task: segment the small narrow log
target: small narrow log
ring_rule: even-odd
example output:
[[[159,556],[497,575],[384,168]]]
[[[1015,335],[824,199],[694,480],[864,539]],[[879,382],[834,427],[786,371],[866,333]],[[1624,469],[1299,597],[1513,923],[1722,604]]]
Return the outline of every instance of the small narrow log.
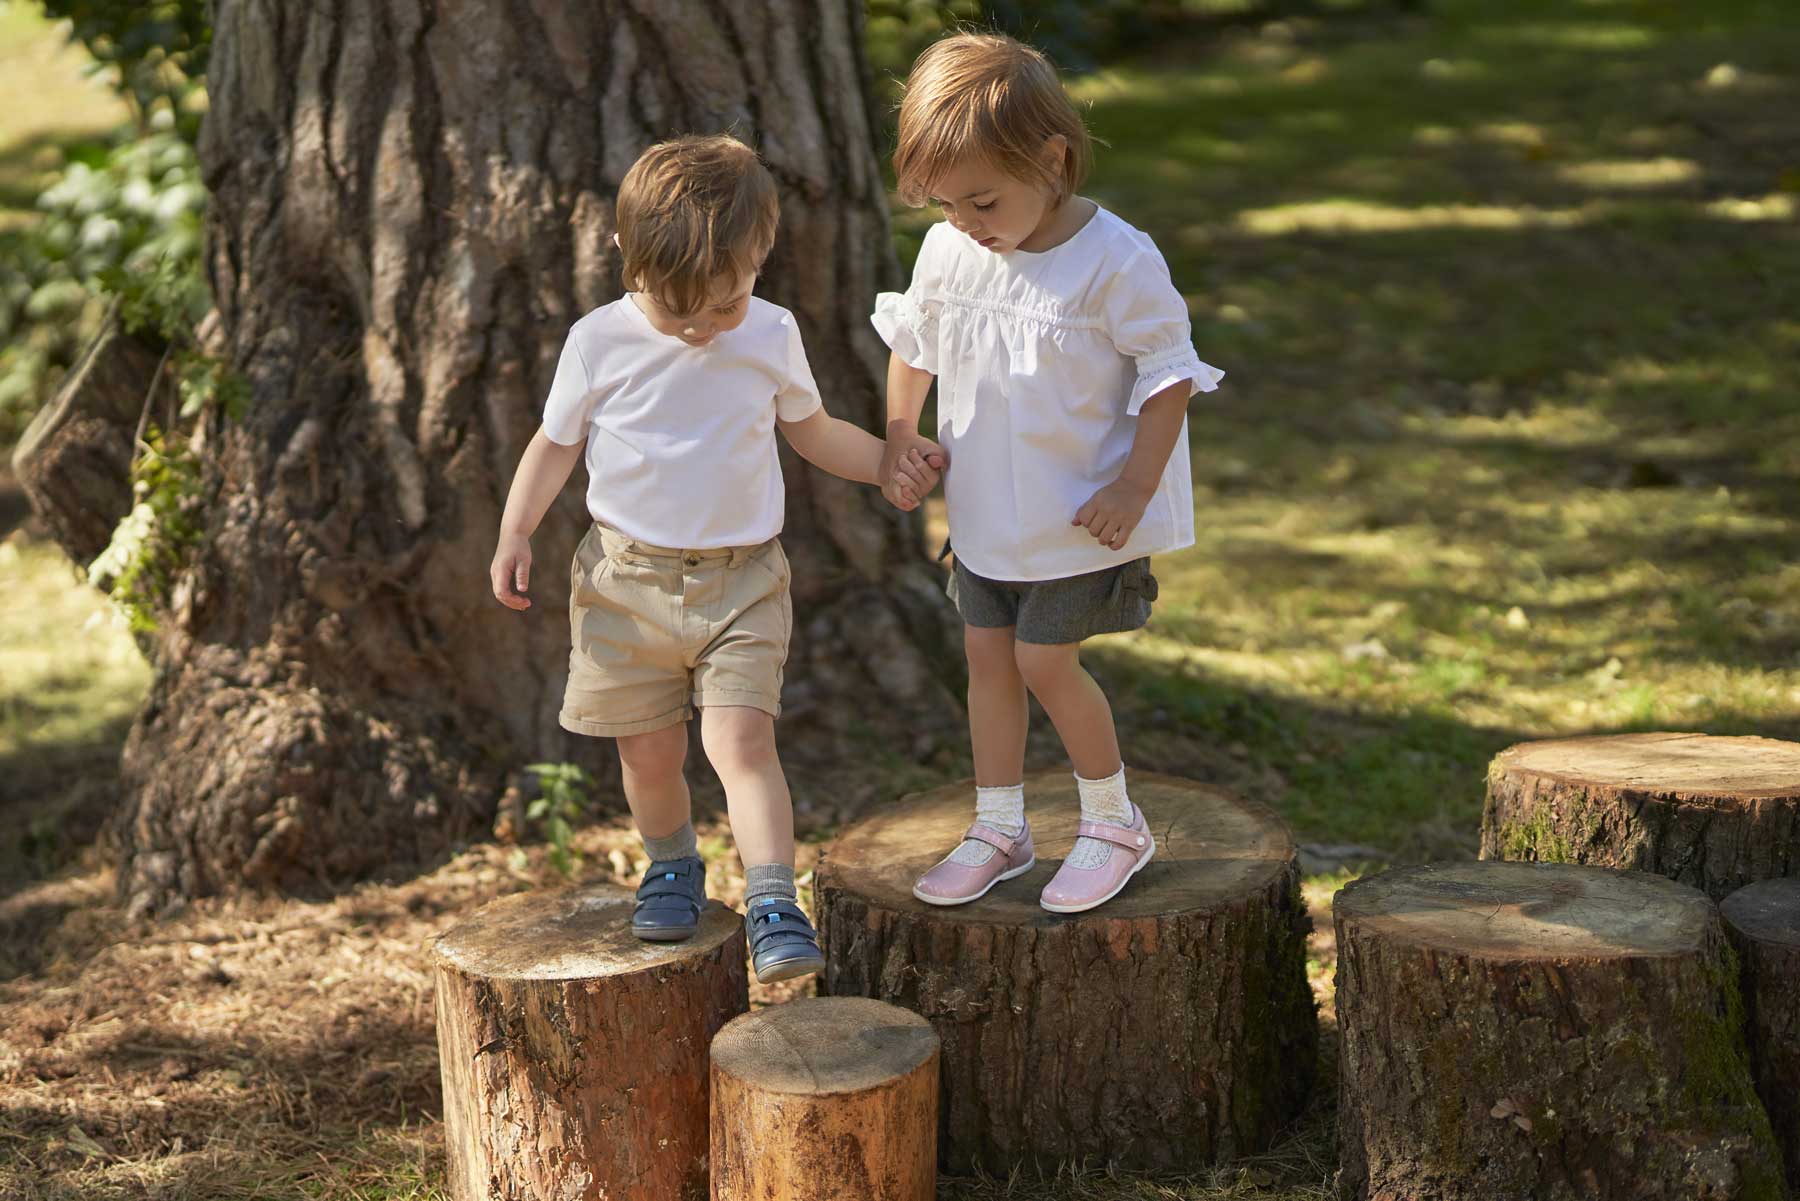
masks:
[[[712,1045],[711,1155],[713,1201],[824,1201],[846,1197],[862,1201],[930,1201],[935,1196],[939,1041],[929,1023],[914,1013],[864,998],[814,998],[795,1001],[736,1018],[719,1033]]]

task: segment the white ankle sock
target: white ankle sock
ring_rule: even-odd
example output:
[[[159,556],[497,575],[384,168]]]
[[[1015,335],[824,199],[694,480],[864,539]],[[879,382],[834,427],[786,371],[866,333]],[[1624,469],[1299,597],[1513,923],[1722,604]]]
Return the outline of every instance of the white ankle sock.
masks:
[[[1125,826],[1132,821],[1132,806],[1127,792],[1123,765],[1111,776],[1096,781],[1076,776],[1082,820]],[[1076,840],[1066,862],[1077,869],[1092,870],[1105,865],[1114,849],[1113,844],[1096,838],[1082,837]]]
[[[1016,836],[1025,828],[1023,783],[1010,786],[977,787],[976,821],[1010,836]],[[989,844],[966,838],[948,857],[952,862],[966,866],[981,866],[999,852]]]

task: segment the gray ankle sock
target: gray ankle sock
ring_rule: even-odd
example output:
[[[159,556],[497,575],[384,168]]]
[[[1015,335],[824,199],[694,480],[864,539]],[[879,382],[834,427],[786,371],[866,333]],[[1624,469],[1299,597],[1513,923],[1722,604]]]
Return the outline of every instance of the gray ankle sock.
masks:
[[[756,899],[763,897],[779,897],[792,901],[797,900],[794,868],[789,864],[771,863],[750,866],[746,873],[745,905],[747,909]]]
[[[646,853],[652,861],[661,862],[690,857],[698,857],[696,834],[690,822],[665,837],[656,838],[644,837],[643,842]]]

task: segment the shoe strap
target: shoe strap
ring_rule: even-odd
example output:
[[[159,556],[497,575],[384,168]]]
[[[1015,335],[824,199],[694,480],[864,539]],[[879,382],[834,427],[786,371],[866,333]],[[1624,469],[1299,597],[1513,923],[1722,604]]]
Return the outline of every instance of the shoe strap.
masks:
[[[639,906],[661,898],[675,898],[697,908],[695,861],[686,859],[652,863],[645,873],[636,893],[636,900]],[[668,906],[655,906],[662,909]]]
[[[1095,838],[1134,851],[1142,851],[1150,845],[1150,832],[1109,823],[1090,821],[1080,821],[1077,828],[1078,836]],[[1134,808],[1134,821],[1141,816]]]
[[[1001,855],[1010,857],[1025,837],[1028,827],[1022,827],[1019,834],[1010,836],[985,824],[978,822],[971,825],[964,835],[964,839],[981,842],[997,850]]]
[[[794,937],[814,940],[816,936],[808,918],[795,902],[784,898],[764,898],[751,905],[749,916],[752,934],[752,952],[771,940],[787,941]]]

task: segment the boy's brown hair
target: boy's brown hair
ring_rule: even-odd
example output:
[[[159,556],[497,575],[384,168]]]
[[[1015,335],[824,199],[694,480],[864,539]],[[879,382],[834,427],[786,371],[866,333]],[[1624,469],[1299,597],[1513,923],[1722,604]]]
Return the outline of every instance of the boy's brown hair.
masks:
[[[1052,189],[1059,201],[1073,195],[1085,180],[1092,157],[1091,139],[1083,121],[1064,90],[1054,65],[1039,51],[1003,34],[968,32],[946,37],[927,48],[916,61],[904,87],[894,165],[900,198],[910,205],[924,204],[936,182],[959,162],[983,158],[1015,179],[1039,182]],[[1043,156],[1046,141],[1059,133],[1067,142],[1060,165],[1047,169]]]
[[[688,135],[653,145],[629,168],[618,193],[616,225],[626,287],[647,293],[672,314],[687,316],[704,307],[715,279],[757,274],[773,243],[779,218],[779,202],[773,179],[754,151],[730,135]]]

